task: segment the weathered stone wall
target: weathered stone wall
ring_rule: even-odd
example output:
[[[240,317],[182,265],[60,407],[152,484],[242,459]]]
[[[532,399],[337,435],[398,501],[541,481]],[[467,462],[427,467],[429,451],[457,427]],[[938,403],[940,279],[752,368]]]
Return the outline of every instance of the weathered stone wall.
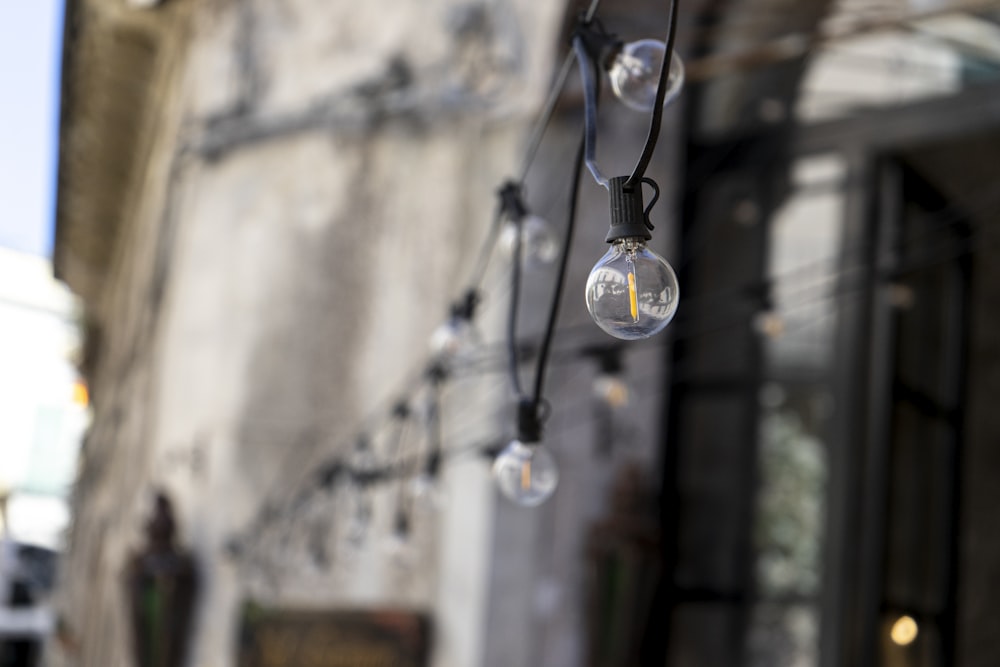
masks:
[[[101,335],[92,364],[96,414],[81,468],[74,528],[58,601],[66,631],[50,652],[51,664],[128,665],[121,571],[131,549],[137,547],[151,489],[162,486],[176,499],[182,542],[194,550],[203,580],[191,665],[232,665],[236,607],[248,594],[265,603],[293,605],[397,604],[438,610],[437,665],[475,665],[481,660],[494,496],[484,465],[474,459],[448,468],[446,485],[460,499],[423,527],[425,550],[413,576],[395,576],[375,543],[360,558],[336,560],[330,572],[287,572],[280,589],[263,585],[225,556],[226,540],[247,525],[263,500],[286,497],[311,464],[347,445],[367,412],[392,396],[425,359],[429,334],[463,286],[492,215],[494,189],[515,167],[526,128],[539,105],[551,71],[550,49],[562,10],[561,3],[354,3],[245,1],[192,4],[188,37],[177,48],[182,58],[155,98],[161,102],[149,159],[138,163],[121,223],[93,315]],[[492,430],[505,393],[463,386],[473,405],[449,411],[447,430],[471,441]],[[488,334],[504,304],[500,292],[481,325]],[[387,519],[385,501],[379,500],[374,521]],[[89,22],[82,30],[102,31],[108,26]]]

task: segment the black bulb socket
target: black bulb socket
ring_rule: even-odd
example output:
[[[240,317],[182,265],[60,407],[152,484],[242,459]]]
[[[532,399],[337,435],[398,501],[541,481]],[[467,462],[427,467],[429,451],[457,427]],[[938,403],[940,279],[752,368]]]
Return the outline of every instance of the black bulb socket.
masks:
[[[605,241],[610,243],[627,238],[640,238],[649,241],[652,237],[649,228],[647,214],[644,210],[643,197],[641,184],[630,186],[626,184],[630,177],[624,176],[610,178],[608,183],[610,206],[610,228]]]
[[[529,444],[538,443],[541,439],[541,420],[539,416],[539,407],[537,403],[530,399],[522,399],[518,405],[517,416],[518,440],[525,444]]]
[[[452,304],[450,314],[453,319],[464,321],[472,321],[475,316],[476,309],[480,301],[480,295],[478,291],[474,289],[469,289],[463,294],[461,298]]]
[[[433,363],[426,369],[426,377],[432,386],[436,388],[441,386],[448,378],[448,369],[441,363]]]
[[[608,33],[598,24],[593,21],[580,21],[572,35],[580,39],[586,52],[593,62],[606,71],[610,68],[615,58],[622,49],[624,42],[615,35]]]
[[[500,201],[501,209],[504,215],[508,220],[515,221],[521,221],[528,215],[528,209],[524,202],[522,191],[520,184],[512,181],[508,181],[497,191]]]
[[[431,451],[426,459],[424,471],[430,479],[435,480],[439,478],[442,459],[442,452],[436,449]]]

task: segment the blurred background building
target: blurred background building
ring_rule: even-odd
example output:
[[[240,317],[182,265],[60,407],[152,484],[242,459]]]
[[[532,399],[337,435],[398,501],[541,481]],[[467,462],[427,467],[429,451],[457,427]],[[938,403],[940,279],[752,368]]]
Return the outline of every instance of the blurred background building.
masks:
[[[80,342],[77,300],[54,277],[50,259],[56,145],[60,11],[55,3],[39,3],[21,10],[6,5],[0,11],[0,80],[3,88],[0,172],[0,338],[0,634],[0,665],[36,664],[44,642],[56,625],[50,602],[54,582],[57,552],[62,549],[70,515],[69,501],[80,440],[89,419],[86,387],[76,367]],[[6,27],[17,17],[22,37],[8,36]]]
[[[0,247],[0,328],[4,333],[4,344],[0,349],[0,440],[3,444],[0,472],[0,634],[0,664],[18,664],[24,660],[35,660],[40,653],[42,639],[50,634],[55,624],[49,602],[54,580],[57,553],[63,546],[70,515],[69,501],[79,444],[88,422],[87,391],[75,367],[79,344],[74,301],[66,289],[53,278],[51,262],[34,254]]]
[[[394,664],[499,667],[503,665],[899,666],[1000,665],[994,592],[1000,589],[1000,537],[994,529],[1000,424],[990,402],[1000,384],[996,162],[1000,131],[1000,3],[983,0],[684,1],[676,34],[687,66],[687,91],[670,109],[651,173],[663,187],[655,241],[680,276],[682,300],[676,321],[658,339],[621,346],[592,326],[580,296],[592,263],[604,252],[608,197],[587,179],[548,381],[545,439],[560,466],[560,488],[547,504],[527,510],[498,497],[489,476],[489,454],[515,435],[504,348],[512,259],[496,251],[483,280],[476,348],[439,374],[427,343],[478,267],[501,183],[518,176],[528,139],[582,6],[524,1],[335,4],[313,0],[73,0],[66,7],[54,272],[81,299],[79,367],[86,379],[93,415],[75,468],[75,437],[89,417],[72,403],[73,373],[22,353],[25,340],[66,342],[73,311],[63,295],[48,307],[45,333],[14,324],[3,336],[11,361],[64,378],[70,400],[45,413],[47,444],[3,451],[8,487],[59,491],[73,468],[72,521],[55,595],[47,664],[119,666],[134,663],[135,589],[146,529],[153,541],[173,532],[197,573],[194,611],[184,633],[191,665],[341,665],[376,659],[381,642],[408,653]],[[562,232],[583,110],[575,72],[524,181],[528,205]],[[632,169],[649,121],[606,97],[597,154],[608,174]],[[527,379],[551,297],[555,267],[525,261],[518,322]],[[666,2],[618,0],[597,11],[605,27],[627,40],[666,35]],[[412,483],[439,442],[445,455],[440,475],[418,494]],[[408,467],[404,478],[354,475],[387,462]],[[28,443],[27,408],[14,410],[12,442]],[[2,298],[24,299],[24,284],[4,278]],[[28,397],[15,387],[0,410]]]

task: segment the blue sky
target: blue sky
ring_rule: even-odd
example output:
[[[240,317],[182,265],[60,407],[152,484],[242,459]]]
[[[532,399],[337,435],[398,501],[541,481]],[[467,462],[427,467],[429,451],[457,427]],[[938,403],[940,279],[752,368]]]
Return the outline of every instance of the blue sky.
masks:
[[[52,248],[57,147],[59,69],[61,58],[63,0],[0,0],[0,246],[37,255],[51,256]]]

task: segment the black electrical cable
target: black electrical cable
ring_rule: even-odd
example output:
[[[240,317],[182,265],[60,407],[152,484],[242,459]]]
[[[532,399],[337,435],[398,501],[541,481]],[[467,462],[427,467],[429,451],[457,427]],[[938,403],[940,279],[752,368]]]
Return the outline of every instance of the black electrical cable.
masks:
[[[650,127],[643,150],[629,178],[625,184],[626,188],[639,188],[653,154],[659,135],[662,122],[663,108],[675,40],[679,0],[671,0],[670,5],[669,27],[668,36],[666,41],[664,58],[661,68],[658,85],[650,122]]]
[[[596,182],[607,189],[609,182],[600,170],[596,163],[597,112],[599,99],[599,80],[596,62],[588,53],[583,40],[579,35],[573,38],[573,48],[579,67],[584,95],[584,160],[587,167]]]
[[[519,182],[523,183],[526,179],[531,166],[541,145],[541,141],[554,113],[557,104],[571,71],[574,57],[571,50],[565,57],[558,73],[553,87],[532,132],[519,174]]]
[[[511,222],[516,225],[516,233],[513,251],[513,260],[511,264],[509,307],[507,325],[507,346],[510,381],[514,394],[518,397],[524,395],[520,379],[519,366],[519,358],[517,344],[517,319],[520,300],[522,236],[523,230],[522,220],[518,219]]]
[[[536,411],[541,404],[545,373],[555,328],[568,262],[568,257],[576,211],[576,202],[583,162],[585,146],[582,140],[577,157],[572,188],[571,208],[560,267],[545,335],[536,368],[534,406]],[[523,241],[521,225],[523,216],[514,220],[518,226],[511,275],[511,304],[508,325],[508,350],[512,384],[517,395],[523,396],[519,373],[517,330],[517,311],[520,299],[521,275],[520,258]],[[517,187],[521,186],[536,155],[572,66],[573,55],[572,50],[566,57],[529,140]],[[336,470],[325,483],[332,484],[336,478],[346,477],[367,486],[385,478],[390,479],[406,475],[406,465],[377,466],[370,470],[355,470],[338,460],[324,464],[323,469]],[[473,269],[470,293],[474,293],[480,287],[494,250],[504,215],[504,205],[500,203]],[[445,454],[442,448],[442,435],[439,429],[438,435],[432,435],[432,456],[440,460]],[[592,20],[601,0],[592,0],[583,20]],[[255,524],[268,523],[268,517],[260,514]],[[294,513],[297,502],[285,509]],[[397,459],[400,442],[396,441]]]
[[[495,209],[491,224],[480,250],[474,267],[472,276],[469,282],[469,291],[478,291],[482,284],[496,245],[502,223],[502,210],[500,204]]]
[[[424,465],[424,472],[433,477],[437,475],[443,450],[443,422],[442,413],[443,409],[442,392],[442,384],[445,377],[438,377],[431,381],[431,395],[430,406],[428,412],[428,426],[429,450]]]
[[[330,461],[326,467],[333,467],[341,472],[336,476],[364,482],[363,486],[370,486],[380,481],[398,479],[411,475],[407,464],[364,470],[355,470],[337,461]],[[981,246],[974,234],[966,239],[967,243],[958,249],[941,255],[922,258],[917,261],[905,262],[895,270],[896,274],[921,270],[972,253]],[[246,531],[245,535],[255,535],[259,538],[265,526],[299,511],[303,504],[302,492],[284,509],[265,504],[254,523],[253,530]],[[868,288],[880,279],[869,278],[857,284],[841,283],[820,297],[789,306],[790,309],[851,295]],[[441,451],[442,461],[475,452],[484,453],[493,452],[489,443]],[[684,337],[702,335],[743,323],[743,319],[704,331],[685,333]],[[246,543],[240,537],[230,541],[238,553],[246,553]],[[582,172],[582,157],[578,155],[574,190],[579,182],[579,176]],[[579,356],[578,350],[572,356]],[[581,144],[580,155],[584,151]],[[575,197],[571,205],[575,207]],[[548,359],[547,349],[544,356]],[[540,364],[539,368],[544,368],[544,364]]]
[[[548,127],[571,71],[575,53],[570,49],[565,56],[552,88],[533,129],[519,174],[519,183],[523,184],[539,148],[546,129]],[[583,21],[588,22],[594,19],[601,0],[592,0],[584,16]]]
[[[541,141],[554,113],[559,98],[572,69],[573,53],[571,49],[567,54],[541,113],[535,124],[522,162],[519,185],[523,182],[540,146]],[[502,204],[496,210],[490,229],[477,257],[469,284],[472,291],[477,291],[483,280],[495,247],[502,224],[503,214]],[[374,410],[362,423],[361,432],[370,430],[372,424],[384,416],[384,407]],[[584,21],[592,20],[598,10],[601,0],[591,0],[585,15]],[[402,393],[407,394],[414,390],[416,382],[407,383],[408,389]],[[520,382],[518,378],[515,389],[518,395],[522,393],[519,388]],[[512,294],[511,297],[516,307],[517,294]],[[516,349],[513,357],[516,361]],[[516,320],[513,325],[516,331]],[[418,374],[415,379],[421,379]]]
[[[650,134],[647,138],[647,144],[639,163],[629,180],[634,179],[641,165],[643,172],[648,164],[659,130],[659,124],[662,119],[657,117],[662,115],[662,101],[659,101],[654,107]],[[669,72],[669,65],[672,57],[674,29],[677,10],[675,1],[671,5],[671,12],[670,35],[668,39],[663,66],[661,68],[661,81],[657,91],[659,97],[664,89],[663,83]],[[537,139],[533,139],[529,148],[528,156],[525,161],[525,170],[531,162],[538,148],[538,144],[551,115],[555,102],[551,101],[546,106],[546,111],[542,117],[541,130],[536,130]],[[490,256],[487,252],[495,242],[495,233],[499,228],[499,223],[494,221],[494,227],[488,235],[483,256],[483,261],[477,263],[477,268],[481,269],[480,276],[485,272],[485,266],[488,262]],[[556,96],[552,95],[549,100],[557,100]],[[393,474],[403,474],[402,469],[396,469],[400,471]],[[596,1],[591,7],[596,9]],[[544,363],[539,367],[544,367]],[[262,520],[267,518],[262,516]]]
[[[840,258],[840,254],[797,267],[785,273],[755,283],[736,286],[692,298],[698,301],[712,299],[730,294],[737,297],[755,287],[777,287],[794,282],[796,287],[791,292],[783,295],[783,299],[791,299],[794,303],[782,305],[782,311],[793,310],[823,302],[830,297],[798,299],[799,293],[812,291],[823,286],[819,284],[810,285],[802,284],[808,273]],[[930,229],[897,245],[896,251],[913,251],[923,245],[923,241],[933,233],[953,226],[969,218],[991,214],[998,209],[996,192],[991,190],[982,197],[976,198],[977,204],[972,209],[952,210],[950,206],[945,206],[935,212],[947,214]],[[682,325],[675,334],[683,339],[692,338],[743,323],[742,319],[712,326],[708,329],[690,330]],[[851,265],[816,276],[815,280],[824,282],[840,278],[844,279],[854,272],[863,269],[865,265]],[[487,350],[488,355],[484,357],[476,370],[478,374],[495,372],[482,365],[490,366],[490,358],[497,358]],[[840,251],[853,253],[862,252],[872,243],[867,240]],[[520,357],[537,345],[522,340],[516,343]],[[560,329],[561,334],[570,334],[576,330],[590,331],[590,322],[585,325]],[[573,350],[562,349],[555,352],[561,360],[575,358]],[[317,479],[336,476],[324,472],[331,466],[319,466],[316,470],[320,473]],[[343,466],[335,461],[337,476],[343,471]]]
[[[533,400],[536,406],[540,405],[543,395],[543,389],[549,355],[558,317],[564,285],[568,269],[568,263],[575,227],[580,186],[585,154],[585,136],[581,136],[573,169],[573,174],[568,205],[567,221],[563,242],[562,252],[554,289],[547,325],[540,347],[536,368]]]

